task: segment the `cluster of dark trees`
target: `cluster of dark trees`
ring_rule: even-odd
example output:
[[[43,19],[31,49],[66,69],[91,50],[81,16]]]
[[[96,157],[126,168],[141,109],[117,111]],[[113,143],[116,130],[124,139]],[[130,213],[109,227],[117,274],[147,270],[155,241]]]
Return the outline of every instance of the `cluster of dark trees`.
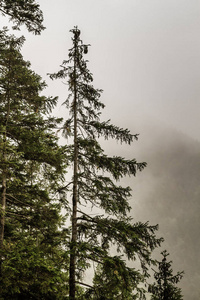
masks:
[[[69,119],[65,120],[52,116],[52,111],[57,103],[58,98],[42,96],[42,91],[46,86],[41,77],[31,70],[30,63],[24,60],[20,51],[25,39],[10,35],[7,28],[0,29],[0,299],[71,299],[145,299],[146,292],[150,292],[152,300],[182,299],[181,290],[176,285],[182,277],[182,273],[173,274],[171,263],[167,261],[167,251],[162,252],[163,258],[160,263],[152,258],[152,251],[160,245],[163,239],[155,237],[158,227],[140,222],[134,223],[130,215],[131,208],[128,201],[131,194],[130,188],[121,186],[120,179],[127,175],[135,175],[144,168],[146,164],[116,156],[109,157],[102,148],[98,138],[112,139],[130,145],[139,135],[132,135],[129,131],[100,120],[101,111],[105,106],[100,100],[101,92],[92,85],[93,77],[87,66],[87,62],[84,58],[90,47],[82,42],[79,29],[75,27],[71,30],[72,38],[72,47],[69,51],[68,59],[63,62],[60,71],[49,76],[53,79],[63,78],[68,86],[68,96],[64,104],[69,113]],[[10,17],[14,25],[14,29],[19,29],[21,24],[25,24],[29,31],[39,35],[44,28],[42,12],[34,0],[19,0],[15,1],[3,0],[0,4],[1,13]],[[84,280],[85,272],[91,267],[93,271],[93,281],[89,283]],[[66,146],[59,145],[58,132],[62,132],[66,139]],[[148,283],[152,266],[159,268],[154,271],[154,283]],[[71,179],[66,181],[68,173],[72,174]],[[132,267],[133,261],[137,261],[136,267]]]

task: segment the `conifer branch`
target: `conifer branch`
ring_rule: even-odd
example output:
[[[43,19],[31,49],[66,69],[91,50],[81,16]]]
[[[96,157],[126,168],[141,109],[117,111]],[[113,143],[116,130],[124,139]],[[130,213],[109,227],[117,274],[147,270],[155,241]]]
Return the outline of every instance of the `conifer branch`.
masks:
[[[66,122],[66,130],[70,130],[73,141],[69,148],[68,157],[74,169],[72,177],[74,188],[68,191],[72,193],[72,236],[70,246],[70,266],[69,283],[70,287],[69,300],[76,300],[75,286],[77,282],[77,273],[86,270],[89,266],[88,260],[96,261],[100,265],[101,275],[105,279],[104,283],[99,280],[96,274],[95,278],[101,287],[96,290],[104,290],[107,282],[120,278],[119,282],[125,282],[125,288],[122,283],[119,288],[115,288],[116,294],[107,289],[109,299],[114,299],[128,291],[129,299],[133,298],[135,290],[142,295],[139,285],[148,275],[148,265],[152,263],[151,251],[161,244],[161,240],[155,237],[156,226],[151,226],[147,223],[140,223],[132,224],[132,219],[127,216],[131,209],[129,202],[132,190],[128,187],[123,187],[116,184],[123,176],[135,175],[146,167],[146,162],[139,162],[135,159],[128,159],[118,156],[109,156],[104,153],[99,138],[112,139],[130,145],[133,141],[138,139],[138,134],[131,134],[129,130],[111,124],[109,120],[105,122],[100,122],[101,111],[105,106],[100,100],[102,90],[96,89],[92,86],[93,76],[87,66],[87,61],[84,57],[88,49],[88,45],[83,44],[80,37],[81,33],[77,26],[72,29],[72,47],[69,51],[69,59],[64,61],[59,72],[49,76],[53,78],[65,78],[69,88],[69,95],[65,103],[70,115],[70,124]],[[87,203],[102,210],[103,215],[92,216],[78,209],[77,203],[87,207]],[[143,273],[129,268],[121,258],[123,254],[130,260],[139,259]],[[110,257],[109,252],[113,244],[120,256]]]
[[[93,286],[90,285],[82,282],[76,281],[77,284],[82,285],[89,288],[94,289]]]

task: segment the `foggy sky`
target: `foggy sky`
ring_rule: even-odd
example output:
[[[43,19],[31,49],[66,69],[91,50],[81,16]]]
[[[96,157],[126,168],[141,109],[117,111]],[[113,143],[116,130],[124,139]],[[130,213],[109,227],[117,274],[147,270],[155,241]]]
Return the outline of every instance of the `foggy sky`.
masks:
[[[62,61],[67,58],[68,50],[71,46],[71,35],[68,31],[77,25],[82,33],[81,37],[85,43],[92,44],[88,54],[89,68],[94,76],[94,86],[104,90],[101,100],[107,105],[103,114],[104,119],[111,119],[114,124],[124,127],[129,127],[133,133],[140,133],[140,140],[130,148],[120,148],[120,155],[135,157],[148,163],[148,167],[134,180],[127,180],[133,189],[133,215],[136,219],[160,224],[160,233],[165,239],[164,249],[168,250],[176,271],[186,270],[182,284],[185,300],[195,300],[200,299],[200,278],[199,239],[198,232],[200,223],[199,219],[200,145],[200,123],[199,119],[200,105],[199,97],[200,93],[200,0],[62,0],[40,0],[39,2],[44,13],[46,30],[39,36],[35,36],[29,33],[24,29],[18,35],[24,34],[27,40],[23,48],[24,58],[32,62],[32,68],[46,80],[50,87],[44,92],[48,95],[59,95],[59,106],[54,113],[64,116],[64,111],[61,105],[67,97],[67,87],[60,82],[51,82],[45,74],[57,71]],[[112,149],[117,149],[115,143]]]
[[[121,118],[132,119],[137,113],[146,114],[163,121],[173,127],[177,128],[195,138],[200,139],[200,129],[199,118],[200,103],[198,99],[200,92],[199,82],[200,74],[200,0],[103,0],[99,1],[87,0],[57,0],[42,0],[40,5],[44,12],[46,30],[39,38],[26,33],[27,42],[24,48],[24,56],[31,60],[33,67],[45,77],[47,72],[54,72],[66,57],[71,44],[71,37],[69,30],[78,25],[82,32],[83,41],[92,45],[88,57],[90,68],[94,75],[96,85],[104,90],[103,99],[106,103],[108,115],[116,115],[116,121],[119,117],[118,110],[122,114]],[[63,92],[57,90],[63,97],[66,88],[62,87]],[[54,87],[48,91],[55,93]]]

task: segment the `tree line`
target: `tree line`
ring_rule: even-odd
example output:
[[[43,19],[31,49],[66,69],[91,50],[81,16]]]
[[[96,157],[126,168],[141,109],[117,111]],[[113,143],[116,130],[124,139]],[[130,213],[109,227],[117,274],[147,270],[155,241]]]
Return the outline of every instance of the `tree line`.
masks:
[[[101,121],[101,112],[105,106],[100,100],[102,90],[93,87],[93,75],[88,69],[86,57],[90,45],[82,43],[80,29],[76,26],[70,32],[72,36],[72,46],[59,71],[49,75],[51,79],[63,79],[68,86],[67,99],[63,104],[69,113],[69,118],[65,120],[53,116],[52,112],[58,101],[58,97],[46,97],[41,94],[47,85],[39,75],[32,71],[30,63],[24,60],[21,51],[25,39],[16,37],[5,28],[0,29],[0,180],[1,184],[0,205],[0,299],[145,299],[148,291],[152,300],[182,299],[181,289],[176,286],[182,277],[182,271],[173,276],[171,261],[167,261],[168,251],[162,252],[162,261],[157,261],[152,257],[153,250],[160,246],[163,240],[155,235],[159,226],[141,222],[135,223],[130,216],[131,208],[129,204],[132,189],[120,185],[120,179],[126,176],[134,176],[146,167],[146,163],[117,156],[108,156],[102,148],[99,138],[110,139],[129,145],[138,138],[138,134],[131,134],[129,130],[114,125],[109,121]],[[40,34],[44,29],[42,12],[34,0],[20,0],[16,1],[2,0],[0,4],[1,15],[7,15],[13,23],[14,30],[24,24],[31,33]],[[93,270],[93,280],[89,284],[85,279],[85,274],[89,268]],[[66,140],[65,146],[60,146],[58,132],[62,132]],[[132,267],[134,261],[138,262],[140,267]],[[149,280],[153,271],[154,281]]]

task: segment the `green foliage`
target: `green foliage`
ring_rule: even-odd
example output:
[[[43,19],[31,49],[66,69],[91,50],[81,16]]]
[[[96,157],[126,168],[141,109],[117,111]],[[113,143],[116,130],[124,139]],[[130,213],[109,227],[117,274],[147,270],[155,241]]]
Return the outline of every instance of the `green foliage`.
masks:
[[[95,276],[93,282],[93,287],[87,290],[84,295],[83,299],[111,300],[114,299],[118,300],[125,299],[145,299],[145,292],[143,288],[139,287],[140,283],[144,281],[144,277],[132,268],[128,268],[124,260],[118,256],[110,258],[108,257],[105,261],[104,265],[99,265],[95,272]]]
[[[0,3],[0,11],[3,16],[7,15],[14,24],[13,29],[18,29],[18,31],[21,25],[25,24],[28,30],[36,34],[40,34],[42,30],[46,28],[42,25],[43,21],[43,16],[42,12],[39,7],[39,3],[38,5],[35,0],[1,0]]]
[[[61,214],[61,208],[58,191],[63,182],[66,151],[66,147],[58,147],[58,138],[54,133],[62,120],[51,117],[49,114],[57,102],[57,98],[40,96],[41,91],[47,86],[30,68],[30,63],[23,60],[20,50],[24,40],[22,37],[18,39],[13,36],[8,36],[5,28],[0,34],[0,160],[1,206],[0,221],[1,244],[0,251],[1,270],[0,279],[0,299],[64,299],[67,292],[66,283],[67,279],[64,270],[68,264],[68,260],[63,249],[69,234],[67,230],[61,230],[64,220]]]
[[[181,293],[181,289],[176,286],[179,282],[183,276],[183,272],[179,272],[175,275],[173,275],[173,271],[171,267],[172,263],[172,261],[167,261],[167,257],[169,254],[166,250],[161,253],[163,257],[162,261],[161,262],[157,261],[158,265],[158,271],[154,271],[154,277],[156,282],[151,285],[150,284],[149,290],[152,294],[151,299],[154,300],[182,300],[183,298],[182,294]]]
[[[70,283],[81,280],[86,269],[90,266],[92,261],[100,266],[94,280],[93,299],[118,299],[119,294],[125,297],[136,297],[137,293],[143,294],[138,285],[148,277],[147,267],[152,263],[151,252],[161,243],[162,239],[156,239],[155,232],[158,226],[151,226],[147,223],[133,223],[129,215],[130,210],[129,199],[131,195],[131,189],[117,184],[120,179],[125,176],[135,175],[145,167],[146,163],[140,163],[133,159],[127,159],[116,156],[111,157],[106,154],[100,145],[99,138],[102,137],[106,139],[111,138],[122,143],[131,144],[134,139],[138,140],[138,134],[132,135],[128,129],[123,129],[111,124],[110,120],[101,122],[100,117],[104,104],[100,101],[101,91],[92,86],[93,77],[88,68],[84,56],[88,51],[89,45],[84,45],[80,38],[80,30],[76,27],[71,31],[73,35],[72,40],[73,46],[69,51],[69,59],[64,61],[59,72],[49,75],[53,80],[58,78],[67,80],[69,94],[65,104],[69,110],[70,118],[64,123],[63,133],[68,139],[73,138],[72,142],[68,147],[68,158],[74,170],[72,178],[62,191],[68,200],[72,197],[72,239],[69,245],[71,261],[72,262],[70,272],[76,270],[75,274],[70,275]],[[130,260],[140,260],[142,271],[127,267],[126,263],[121,258],[121,254]],[[110,285],[115,286],[120,277],[121,284],[109,294]],[[112,256],[110,250],[112,246],[118,252],[118,256]],[[75,299],[73,292],[69,299]],[[90,215],[89,210],[94,208]],[[75,289],[72,283],[71,290]],[[87,295],[92,291],[88,290]]]
[[[4,253],[7,252],[4,256],[5,261],[3,268],[3,274],[4,278],[0,288],[0,296],[4,299],[66,299],[64,295],[67,293],[66,284],[67,279],[65,274],[61,272],[61,265],[63,268],[63,260],[64,260],[62,248],[60,251],[55,243],[51,244],[49,240],[48,244],[42,235],[38,236],[34,238],[30,233],[28,236],[27,232],[20,230],[22,231],[14,236],[19,239],[14,241],[13,242],[13,237],[10,242],[6,238]],[[61,238],[57,233],[57,238]]]

